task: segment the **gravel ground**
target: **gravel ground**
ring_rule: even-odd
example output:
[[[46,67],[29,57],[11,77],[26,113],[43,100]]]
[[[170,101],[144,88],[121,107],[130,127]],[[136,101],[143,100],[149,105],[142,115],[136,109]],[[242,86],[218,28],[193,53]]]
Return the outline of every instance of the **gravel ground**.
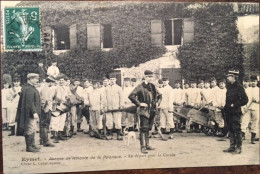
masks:
[[[125,146],[123,141],[112,140],[108,141],[95,139],[86,134],[80,133],[65,141],[61,141],[52,148],[42,147],[39,153],[29,153],[25,151],[25,144],[24,137],[19,137],[15,136],[11,137],[7,136],[9,132],[3,130],[3,144],[4,166],[4,173],[48,173],[76,171],[111,170],[127,169],[150,168],[166,168],[189,167],[212,166],[246,165],[259,164],[259,142],[254,145],[250,144],[250,136],[248,132],[247,139],[243,141],[243,154],[235,155],[228,153],[221,152],[229,146],[229,140],[226,138],[219,142],[220,138],[207,136],[202,133],[178,133],[174,134],[174,138],[167,141],[163,141],[155,137],[150,139],[150,144],[157,149],[145,155],[140,152],[139,140],[130,143],[130,146]],[[39,134],[36,134],[36,141],[39,146]],[[114,139],[117,137],[114,133]]]

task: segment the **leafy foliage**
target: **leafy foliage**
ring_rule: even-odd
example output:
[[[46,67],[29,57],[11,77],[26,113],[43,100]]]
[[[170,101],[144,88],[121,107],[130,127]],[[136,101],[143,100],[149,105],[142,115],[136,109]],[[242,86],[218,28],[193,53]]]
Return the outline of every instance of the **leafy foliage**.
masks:
[[[219,79],[224,78],[228,70],[234,68],[240,71],[241,77],[243,77],[244,70],[243,69],[243,49],[241,44],[238,44],[238,30],[236,26],[236,22],[237,17],[233,14],[233,10],[230,5],[222,4],[214,4],[200,10],[198,10],[194,13],[195,21],[195,26],[194,30],[195,32],[194,41],[190,44],[181,46],[179,49],[179,52],[177,56],[181,63],[182,70],[183,76],[187,79],[206,79],[213,76]]]

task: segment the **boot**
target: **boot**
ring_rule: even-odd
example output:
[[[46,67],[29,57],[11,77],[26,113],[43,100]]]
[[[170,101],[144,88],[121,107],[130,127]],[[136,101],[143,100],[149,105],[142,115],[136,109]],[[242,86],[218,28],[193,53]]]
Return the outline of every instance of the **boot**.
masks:
[[[38,149],[34,149],[32,146],[32,139],[31,141],[32,137],[31,135],[25,135],[26,148],[26,152],[35,152],[33,153],[38,152],[40,151]]]
[[[77,123],[77,132],[83,132],[83,129],[79,128],[81,127],[81,123]]]
[[[112,129],[108,129],[107,133],[108,133],[107,139],[110,140],[114,139],[113,138]]]
[[[62,131],[59,131],[58,134],[58,139],[61,140],[66,140],[62,135]]]
[[[3,130],[6,131],[8,130],[8,125],[9,124],[5,123],[3,125]]]
[[[242,140],[246,140],[245,136],[245,132],[242,132]]]
[[[161,133],[163,134],[167,134],[166,129],[167,128],[161,128]]]
[[[155,150],[155,148],[153,148],[150,146],[149,145],[149,132],[145,132],[145,138],[146,150]]]
[[[144,146],[145,142],[145,133],[141,132],[140,133],[140,143],[141,149],[141,153],[147,154],[149,152],[146,151],[146,147]]]
[[[123,127],[120,129],[120,136],[124,136],[123,131],[124,133],[125,126],[121,126]]]
[[[43,128],[42,132],[43,130],[43,136],[42,134],[43,141],[42,139],[43,143],[43,146],[46,147],[54,147],[54,145],[49,142],[48,137],[48,132],[47,128]]]
[[[255,139],[256,133],[251,132],[251,144],[256,144],[255,141]]]
[[[242,151],[242,133],[240,132],[235,134],[236,140],[236,148],[234,153],[236,154],[240,154]]]
[[[123,140],[123,139],[120,134],[121,130],[122,129],[117,129],[117,140]]]
[[[89,129],[86,133],[85,131],[84,134],[90,134],[92,132],[92,128],[90,124],[89,125]]]
[[[51,131],[51,135],[53,135],[49,138],[51,139],[55,139],[55,131]]]
[[[56,143],[59,143],[58,132],[56,130],[54,133],[54,141],[52,142]]]
[[[177,123],[177,128],[176,126],[177,132],[178,133],[182,133],[181,127],[181,123]]]
[[[175,130],[174,128],[170,128],[170,134],[169,139],[173,139],[173,134]]]
[[[230,132],[229,133],[230,143],[230,147],[227,149],[223,150],[223,152],[229,152],[230,153],[235,151],[235,147],[236,143],[235,138],[235,134]]]
[[[40,145],[43,145],[44,143],[44,128],[40,127],[40,133],[39,131],[40,141]]]
[[[40,150],[41,148],[35,145],[35,133],[31,134],[31,147],[35,149]]]
[[[7,136],[14,136],[15,134],[15,126],[11,126],[11,133]]]

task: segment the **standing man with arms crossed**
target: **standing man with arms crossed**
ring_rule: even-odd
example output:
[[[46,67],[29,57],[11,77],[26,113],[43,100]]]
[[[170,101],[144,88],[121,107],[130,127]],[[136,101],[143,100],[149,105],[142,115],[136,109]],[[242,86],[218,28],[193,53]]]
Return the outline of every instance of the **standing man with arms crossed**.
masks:
[[[27,76],[27,82],[28,83],[23,86],[21,94],[18,105],[18,111],[16,119],[16,121],[18,124],[18,128],[19,130],[23,130],[25,138],[26,146],[26,151],[29,152],[39,152],[40,147],[39,149],[35,144],[35,137],[36,125],[36,121],[41,113],[41,102],[40,95],[38,91],[35,87],[39,79],[39,75],[34,73],[29,73]]]
[[[138,107],[137,112],[140,116],[140,138],[141,152],[143,153],[147,153],[146,149],[147,150],[153,150],[155,149],[150,146],[149,145],[149,132],[152,128],[154,121],[157,106],[160,105],[161,100],[162,96],[156,88],[154,84],[151,83],[153,76],[153,72],[146,70],[144,73],[145,78],[144,82],[139,85],[130,93],[129,98],[134,104]]]
[[[231,152],[235,154],[240,154],[242,151],[242,142],[241,121],[241,115],[242,117],[241,106],[242,106],[246,105],[248,101],[248,98],[243,87],[239,84],[238,79],[239,72],[234,70],[233,71],[229,71],[227,78],[228,82],[230,83],[227,88],[226,98],[226,102],[224,108],[224,110],[226,117],[227,124],[229,132],[230,142],[230,147],[227,149],[222,151],[225,152]]]

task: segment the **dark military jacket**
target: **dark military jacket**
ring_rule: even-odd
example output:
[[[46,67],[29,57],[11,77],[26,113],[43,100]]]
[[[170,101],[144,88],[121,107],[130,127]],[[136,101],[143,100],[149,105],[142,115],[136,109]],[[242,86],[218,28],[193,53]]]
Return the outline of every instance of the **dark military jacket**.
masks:
[[[224,109],[225,112],[228,113],[232,113],[236,112],[241,113],[241,106],[243,106],[247,104],[248,102],[248,98],[246,94],[244,89],[241,84],[240,85],[237,81],[232,84],[228,85],[226,95],[226,103]],[[231,106],[233,103],[233,107]]]
[[[143,82],[134,89],[130,94],[128,98],[137,106],[140,106],[140,103],[146,103],[148,106],[148,112],[149,114],[151,110],[155,111],[156,109],[156,104],[157,102],[160,103],[162,96],[160,93],[152,83],[145,84],[145,82]]]

